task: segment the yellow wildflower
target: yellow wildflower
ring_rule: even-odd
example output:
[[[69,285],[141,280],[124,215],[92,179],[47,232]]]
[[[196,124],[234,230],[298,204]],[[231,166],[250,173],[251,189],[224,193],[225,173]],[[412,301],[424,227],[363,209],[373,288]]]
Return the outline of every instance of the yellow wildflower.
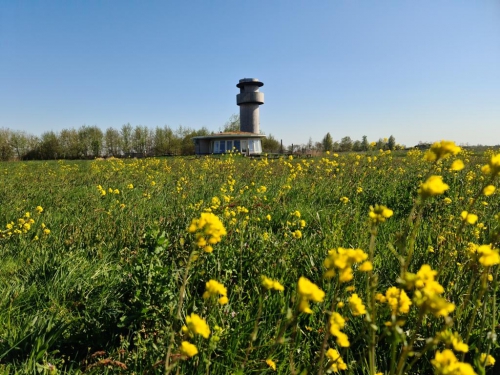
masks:
[[[407,314],[412,303],[410,299],[407,295],[404,290],[399,289],[396,287],[391,287],[387,289],[384,301],[385,303],[385,300],[391,309],[393,315],[399,314],[397,313]]]
[[[43,208],[41,206],[37,206],[35,209],[35,210],[37,213],[41,213],[43,212]]]
[[[425,155],[425,159],[429,161],[437,161],[445,158],[451,155],[456,155],[462,149],[452,141],[446,141],[442,140],[442,141],[434,143],[430,148]]]
[[[357,316],[366,314],[366,308],[363,303],[360,297],[355,293],[355,294],[350,295],[352,296],[348,298],[349,305],[351,309],[354,316]]]
[[[198,354],[198,350],[196,346],[186,341],[182,341],[181,346],[181,350],[180,348],[181,353],[185,355],[190,358],[197,354]]]
[[[500,153],[496,155],[492,156],[489,162],[481,168],[482,172],[486,174],[491,174],[495,177],[499,172],[500,174]]]
[[[485,353],[481,353],[480,360],[480,362],[484,364],[484,366],[493,366],[495,363],[496,362],[494,357],[490,355]]]
[[[261,275],[261,277],[262,285],[268,290],[274,289],[274,290],[278,291],[282,291],[284,290],[284,286],[276,280],[273,280],[263,275]]]
[[[205,320],[198,315],[194,313],[190,314],[192,315],[186,317],[186,325],[182,327],[183,332],[189,333],[192,337],[197,334],[200,335],[206,339],[210,336],[210,329],[208,325]]]
[[[385,222],[386,219],[391,217],[393,215],[393,211],[385,206],[376,204],[375,207],[371,206],[370,207],[369,217],[371,222],[374,224],[382,222]]]
[[[300,277],[298,283],[298,293],[300,297],[299,307],[299,311],[310,314],[313,312],[310,308],[309,301],[319,302],[323,302],[325,294],[320,288],[305,277]]]
[[[206,284],[206,289],[203,295],[203,298],[206,299],[210,298],[212,296],[221,296],[218,300],[219,304],[223,305],[228,303],[227,293],[227,289],[225,288],[223,284],[220,283],[215,280],[209,280]]]
[[[269,367],[275,371],[276,371],[276,364],[272,359],[268,359],[267,358],[266,363]]]
[[[213,251],[212,245],[213,245],[221,241],[222,236],[227,234],[226,230],[218,217],[212,213],[203,212],[198,219],[193,219],[188,229],[189,233],[195,233],[197,247],[203,248],[204,251],[209,253]]]
[[[450,168],[453,171],[459,171],[463,169],[464,168],[464,164],[462,160],[458,159],[452,163],[452,164]]]
[[[483,194],[486,196],[489,196],[493,194],[494,193],[496,189],[495,186],[491,185],[487,185],[483,190]]]
[[[345,197],[341,197],[340,200],[342,203],[347,204],[349,202],[349,198],[348,198],[344,196]]]
[[[359,268],[359,271],[364,272],[368,272],[373,270],[373,266],[371,262],[370,261],[366,261],[362,263]]]
[[[344,347],[349,347],[350,343],[346,334],[340,331],[345,327],[345,320],[338,312],[333,312],[331,316],[329,321],[330,325],[330,334],[338,339],[336,341],[339,346]]]
[[[340,370],[346,370],[347,366],[341,357],[338,351],[334,349],[330,348],[327,352],[326,355],[328,359],[329,359],[331,364],[330,363],[329,371],[336,372]]]
[[[436,352],[435,358],[431,361],[435,369],[435,375],[449,375],[453,374],[462,375],[476,375],[471,365],[467,363],[459,362],[452,351],[448,349],[446,349],[441,352]]]
[[[461,215],[460,215],[463,221],[465,221],[471,225],[476,223],[478,219],[478,216],[474,214],[468,213],[466,210],[462,211]]]
[[[423,197],[421,198],[426,198],[432,196],[443,194],[447,190],[449,189],[449,185],[448,185],[442,181],[442,176],[433,175],[428,178],[426,182],[421,185],[419,189],[419,194]]]
[[[497,249],[493,249],[490,244],[488,245],[482,245],[477,248],[477,253],[481,255],[479,259],[479,261],[483,266],[487,267],[495,265],[500,264],[500,257],[499,252]]]

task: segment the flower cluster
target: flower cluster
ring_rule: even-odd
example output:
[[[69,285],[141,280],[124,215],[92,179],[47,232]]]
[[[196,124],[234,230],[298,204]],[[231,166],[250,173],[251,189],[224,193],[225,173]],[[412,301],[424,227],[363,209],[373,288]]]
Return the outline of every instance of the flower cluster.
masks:
[[[351,309],[354,316],[357,316],[366,314],[366,308],[358,294],[354,293],[348,299],[349,305]]]
[[[201,248],[206,252],[211,253],[213,249],[212,245],[216,244],[221,241],[222,236],[227,234],[226,230],[218,217],[212,213],[202,212],[199,219],[193,219],[188,229],[189,233],[196,233],[195,237],[196,239],[196,245]]]
[[[405,279],[409,287],[415,287],[413,302],[424,311],[432,313],[437,317],[441,316],[445,317],[455,309],[455,305],[446,301],[441,295],[444,291],[444,288],[434,279],[437,274],[437,271],[432,270],[430,266],[426,264],[423,264],[417,274],[407,273]]]
[[[488,267],[495,265],[500,264],[500,255],[498,249],[493,249],[491,244],[477,246],[476,244],[470,243],[468,249],[470,254],[474,256],[479,256],[479,261],[483,266]]]
[[[428,178],[426,182],[422,183],[419,189],[419,193],[422,198],[427,198],[429,197],[443,194],[443,193],[450,188],[448,184],[444,183],[441,176],[432,175]]]
[[[412,303],[405,291],[400,289],[396,287],[391,287],[387,289],[385,296],[382,294],[377,294],[377,300],[382,303],[387,303],[390,308],[393,315],[402,314],[408,314],[409,310]]]
[[[213,296],[219,297],[218,299],[218,303],[222,305],[227,304],[228,302],[227,294],[227,290],[225,286],[215,280],[209,280],[206,284],[206,289],[203,295],[203,299],[207,299]]]
[[[425,159],[432,162],[436,161],[436,162],[449,156],[458,154],[462,149],[454,143],[456,142],[451,141],[447,141],[441,140],[443,141],[436,142],[432,145],[425,155]]]
[[[500,171],[500,154],[498,154],[492,156],[488,163],[481,168],[482,172],[486,174],[490,174],[493,176],[499,175]]]
[[[266,275],[261,275],[261,279],[262,285],[265,289],[270,290],[282,291],[284,290],[284,286],[276,280],[271,279],[265,276]]]
[[[183,326],[182,329],[183,332],[189,334],[189,336],[193,337],[198,334],[206,339],[210,336],[210,329],[208,325],[205,320],[198,315],[194,313],[186,317],[186,325]]]
[[[324,275],[325,278],[332,278],[336,274],[335,270],[338,270],[340,282],[350,282],[353,278],[353,272],[351,267],[355,263],[359,263],[367,259],[368,255],[361,249],[345,249],[340,247],[337,249],[333,249],[329,250],[328,254],[324,261],[324,267],[327,269]],[[360,267],[361,270],[370,270],[363,263]]]
[[[376,204],[375,207],[371,206],[370,207],[369,217],[372,224],[377,224],[382,222],[386,222],[384,221],[389,218],[393,215],[393,211],[385,206]]]
[[[470,364],[458,361],[458,360],[452,351],[448,349],[446,349],[441,352],[436,352],[435,358],[431,361],[435,369],[435,375],[448,375],[452,374],[463,375],[474,375],[476,374]]]
[[[338,339],[336,341],[339,346],[344,347],[349,347],[350,343],[347,336],[344,332],[341,332],[345,325],[345,320],[338,312],[333,312],[330,317],[329,323],[330,325],[330,334]]]
[[[446,330],[441,332],[437,335],[437,340],[444,343],[446,345],[452,347],[456,351],[466,353],[470,350],[469,349],[468,345],[463,342],[461,338],[457,332],[451,332],[450,330]]]
[[[325,294],[318,286],[313,283],[308,279],[304,277],[300,277],[298,281],[298,288],[297,288],[300,299],[299,304],[299,311],[309,314],[313,313],[311,311],[309,301],[317,302],[323,302]]]
[[[336,350],[331,348],[327,351],[326,355],[327,357],[330,361],[330,365],[328,370],[331,372],[337,372],[340,370],[346,370],[347,366],[341,357],[339,352]]]

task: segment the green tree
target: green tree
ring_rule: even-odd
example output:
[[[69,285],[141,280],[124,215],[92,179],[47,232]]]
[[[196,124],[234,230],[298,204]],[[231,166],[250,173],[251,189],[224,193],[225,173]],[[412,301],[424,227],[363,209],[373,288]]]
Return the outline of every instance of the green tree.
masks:
[[[388,140],[387,144],[387,148],[392,151],[395,150],[396,143],[395,139],[393,135],[391,135]]]
[[[362,137],[361,146],[361,150],[364,151],[368,151],[370,146],[366,135],[363,135]]]
[[[268,134],[265,139],[264,137],[262,140],[262,148],[263,152],[279,152],[280,148],[280,142],[274,138],[272,134]]]
[[[240,118],[239,114],[232,114],[229,119],[224,125],[223,132],[233,132],[240,131]]]
[[[322,141],[322,147],[324,152],[333,150],[333,140],[329,132],[325,135],[325,136]]]
[[[351,138],[348,136],[341,138],[340,146],[340,150],[346,152],[351,151],[353,147],[353,143]]]
[[[1,128],[0,131],[0,160],[2,161],[6,161],[12,158],[13,154],[13,151],[10,142],[11,135],[11,131],[9,129]]]
[[[110,127],[105,132],[104,138],[105,142],[106,155],[116,157],[120,155],[121,149],[121,138],[120,133],[119,131],[115,129]]]

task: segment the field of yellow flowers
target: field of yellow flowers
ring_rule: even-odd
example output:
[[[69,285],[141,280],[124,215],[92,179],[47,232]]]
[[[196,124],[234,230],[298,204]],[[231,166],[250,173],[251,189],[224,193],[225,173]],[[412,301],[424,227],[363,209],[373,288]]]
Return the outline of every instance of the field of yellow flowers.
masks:
[[[442,140],[426,151],[377,152],[358,154],[328,154],[315,158],[248,159],[231,153],[221,157],[148,159],[112,159],[88,161],[15,162],[0,165],[0,374],[321,374],[495,374],[495,358],[499,357],[498,279],[500,236],[499,149],[477,154]]]

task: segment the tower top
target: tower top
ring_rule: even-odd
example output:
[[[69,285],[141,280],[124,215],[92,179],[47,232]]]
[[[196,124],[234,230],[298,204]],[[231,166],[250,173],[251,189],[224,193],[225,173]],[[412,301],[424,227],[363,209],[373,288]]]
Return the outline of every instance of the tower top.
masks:
[[[259,79],[255,78],[242,78],[244,79],[240,79],[238,85],[237,83],[236,87],[241,88],[246,85],[249,85],[261,87],[264,85],[263,82],[259,81]]]

